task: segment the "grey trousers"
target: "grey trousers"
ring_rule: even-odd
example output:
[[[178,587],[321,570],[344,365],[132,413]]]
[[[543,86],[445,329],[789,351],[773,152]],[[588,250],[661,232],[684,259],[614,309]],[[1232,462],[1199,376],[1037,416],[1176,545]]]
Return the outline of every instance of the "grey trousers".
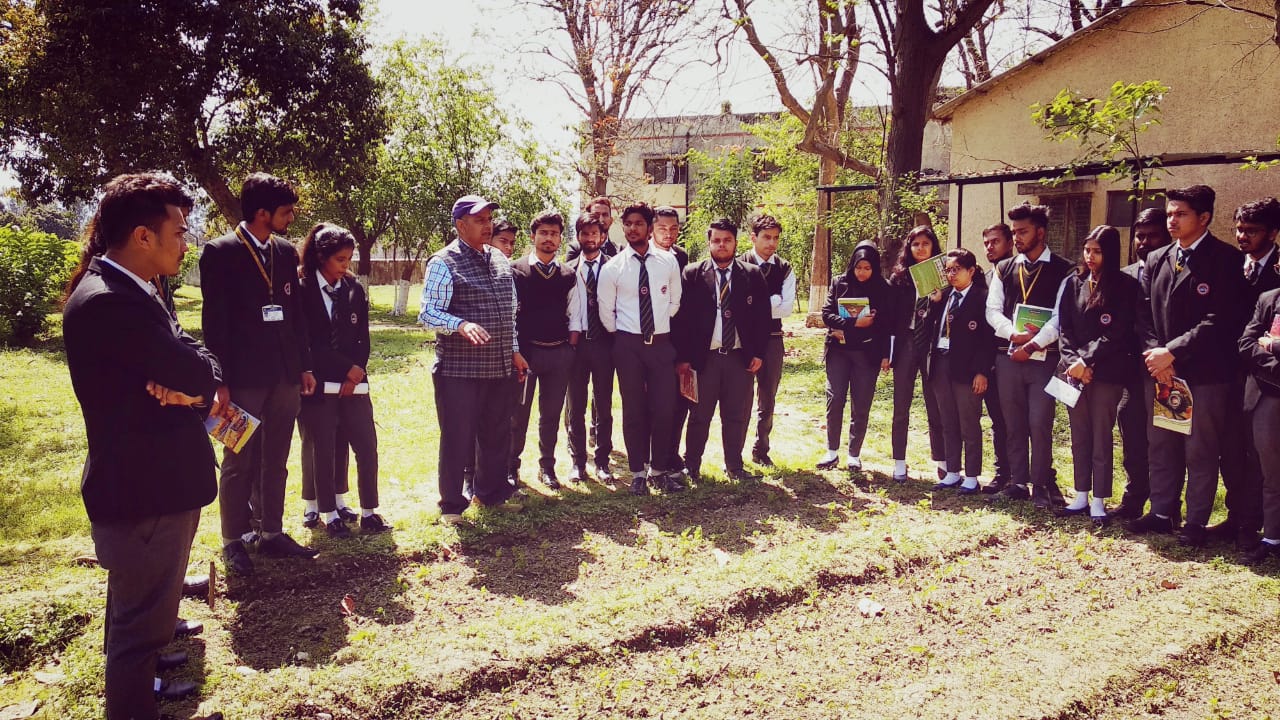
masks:
[[[99,563],[108,571],[104,644],[106,657],[105,674],[106,716],[109,720],[154,720],[159,717],[153,686],[158,653],[173,637],[182,587],[193,539],[199,522],[200,510],[195,509],[126,523],[92,523],[91,530]]]
[[[762,366],[754,376],[756,400],[756,414],[757,418],[756,439],[753,448],[753,455],[767,455],[770,449],[770,435],[772,431],[775,405],[783,370],[785,351],[784,338],[779,335],[774,335],[769,338]]]
[[[909,336],[897,336],[894,344],[893,375],[893,414],[891,436],[893,459],[905,461],[908,437],[910,413],[915,394],[916,378],[920,373],[922,364],[916,353]],[[930,458],[942,461],[945,457],[945,446],[937,401],[931,384],[922,380],[921,391],[924,402],[930,449]]]
[[[686,443],[686,458],[691,474],[699,469],[708,439],[713,415],[719,406],[723,452],[726,468],[731,472],[743,470],[743,454],[750,415],[752,374],[747,372],[741,350],[734,350],[724,354],[710,350],[703,370],[698,373],[698,403],[692,404]]]
[[[945,456],[948,472],[960,473],[963,449],[963,476],[976,478],[981,473],[983,457],[981,419],[983,395],[974,395],[972,382],[954,382],[949,375],[949,362],[947,354],[937,354],[934,360],[929,381],[938,404],[945,446]]]
[[[1275,540],[1280,539],[1280,443],[1275,441],[1280,433],[1280,398],[1263,395],[1251,415],[1251,426],[1254,444],[1257,449],[1263,478],[1262,495],[1262,509],[1264,518],[1263,533],[1264,537]]]
[[[1010,466],[1010,481],[1015,484],[1041,487],[1045,493],[1052,489],[1056,493],[1052,453],[1052,437],[1056,400],[1044,390],[1056,368],[1058,356],[1054,353],[1043,361],[1014,362],[1005,355],[997,355],[995,371],[1007,432],[1007,448]]]
[[[613,415],[612,410],[614,371],[611,338],[591,340],[580,340],[571,370],[564,418],[571,460],[576,467],[584,467],[587,461],[586,415],[590,396],[591,422],[596,445],[594,456],[596,467],[609,469],[612,448]]]
[[[1191,385],[1194,406],[1192,432],[1190,436],[1149,425],[1149,462],[1151,470],[1151,512],[1176,519],[1180,516],[1184,478],[1186,486],[1186,523],[1202,526],[1206,525],[1212,511],[1218,485],[1221,438],[1228,410],[1229,386],[1225,383]],[[1146,388],[1148,407],[1154,402],[1154,382]]]
[[[1068,408],[1073,459],[1074,489],[1078,492],[1092,492],[1094,498],[1108,498],[1112,496],[1114,465],[1113,452],[1114,445],[1113,433],[1118,413],[1118,407],[1124,388],[1122,384],[1094,381],[1084,387],[1075,408]]]
[[[237,538],[251,530],[251,514],[260,517],[262,532],[282,532],[287,465],[295,424],[300,408],[300,385],[288,383],[278,383],[268,387],[230,388],[232,401],[263,422],[239,454],[228,449],[224,451],[219,490],[221,532],[224,539]]]
[[[355,395],[344,398],[328,394],[321,399],[304,401],[299,416],[299,432],[302,442],[302,500],[316,500],[320,513],[336,511],[334,496],[348,491],[347,467],[349,456],[347,448],[353,449],[356,459],[360,507],[364,509],[378,508],[378,447],[371,400],[368,395]]]
[[[668,335],[656,335],[651,344],[645,344],[640,335],[618,332],[614,338],[613,356],[622,402],[624,439],[630,472],[637,473],[643,471],[647,463],[654,471],[668,471],[674,469],[669,454],[669,429],[673,414],[677,383],[675,371],[675,350]]]
[[[539,466],[543,469],[553,469],[555,464],[555,450],[560,420],[573,366],[575,350],[567,344],[549,348],[530,345],[521,352],[529,364],[530,370],[523,387],[523,392],[514,410],[511,426],[510,470],[515,473],[521,465],[520,456],[524,450],[535,391],[538,398],[539,421],[538,426],[540,461]]]
[[[851,400],[848,453],[859,457],[867,429],[871,403],[873,399],[877,375],[880,367],[880,358],[872,357],[875,353],[858,350],[849,351],[828,346],[825,353],[826,375],[826,401],[827,449],[834,450],[839,448],[844,411],[847,400]]]

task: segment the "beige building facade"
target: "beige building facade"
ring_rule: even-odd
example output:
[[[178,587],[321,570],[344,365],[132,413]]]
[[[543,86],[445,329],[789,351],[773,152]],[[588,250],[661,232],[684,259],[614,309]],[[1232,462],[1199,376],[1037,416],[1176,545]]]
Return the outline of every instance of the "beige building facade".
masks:
[[[1239,9],[1274,13],[1274,4],[1260,0],[1228,0],[1235,8],[1140,0],[1107,16],[1004,73],[934,109],[936,117],[951,128],[950,170],[953,176],[1011,173],[1065,165],[1081,157],[1076,141],[1054,142],[1031,118],[1033,103],[1048,104],[1063,88],[1103,99],[1115,82],[1138,83],[1156,79],[1171,88],[1161,104],[1161,123],[1139,137],[1142,155],[1161,155],[1173,163],[1231,159],[1210,164],[1178,164],[1158,173],[1150,188],[1157,190],[1200,183],[1212,186],[1218,194],[1212,230],[1218,237],[1232,242],[1232,215],[1236,206],[1261,197],[1280,194],[1280,169],[1260,172],[1240,170],[1242,154],[1275,153],[1280,132],[1280,50],[1272,41],[1274,23]],[[1053,188],[1036,181],[980,182],[950,187],[952,246],[980,247],[980,229],[1004,219],[1001,211],[1027,200],[1052,207],[1051,247],[1075,259],[1080,242],[1092,227],[1105,223],[1127,228],[1132,218],[1129,186],[1082,175]]]

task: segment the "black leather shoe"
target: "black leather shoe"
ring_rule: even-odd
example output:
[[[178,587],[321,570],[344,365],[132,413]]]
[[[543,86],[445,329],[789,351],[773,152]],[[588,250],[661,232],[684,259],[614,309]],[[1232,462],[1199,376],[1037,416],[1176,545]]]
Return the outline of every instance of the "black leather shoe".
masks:
[[[282,558],[295,557],[313,558],[320,553],[316,550],[300,545],[285,533],[281,533],[269,539],[264,538],[259,543],[259,553],[271,557],[278,557]]]
[[[962,481],[958,481],[950,484],[940,482],[935,484],[932,488],[933,491],[938,491],[960,489]]]
[[[1091,516],[1090,518],[1091,522],[1095,528],[1100,530],[1109,526],[1111,519],[1109,515],[1103,515],[1101,516]]]
[[[254,571],[254,567],[243,542],[234,542],[223,547],[224,564],[226,573],[249,577]]]
[[[1237,532],[1235,540],[1236,549],[1240,552],[1245,553],[1250,552],[1256,548],[1260,541],[1259,533],[1255,531],[1241,528]]]
[[[1008,484],[1001,492],[1005,498],[1016,500],[1023,500],[1031,498],[1030,490],[1024,485],[1014,484]]]
[[[963,485],[958,489],[958,494],[962,496],[975,495],[981,493],[981,487],[977,485],[970,488],[963,487]]]
[[[993,495],[1000,492],[1006,487],[1008,486],[1008,479],[1004,477],[998,476],[994,478],[986,485],[981,488],[981,494]]]
[[[349,538],[351,534],[349,529],[340,516],[325,524],[325,530],[329,537],[337,539]]]
[[[203,598],[207,597],[209,588],[209,575],[200,575],[198,576],[188,576],[184,578],[182,593],[185,596],[199,598]]]
[[[682,478],[682,473],[675,471],[663,474],[657,481],[658,487],[665,493],[678,493],[687,490]]]
[[[1261,564],[1271,557],[1280,557],[1280,544],[1275,544],[1264,542],[1260,542],[1253,550],[1243,555],[1241,559],[1244,564],[1251,565]]]
[[[553,490],[557,490],[561,488],[561,484],[558,479],[554,470],[545,468],[539,470],[539,481],[543,483],[546,487]]]
[[[1153,513],[1149,513],[1125,524],[1125,528],[1128,532],[1136,534],[1157,533],[1170,534],[1174,532],[1174,525],[1171,518],[1163,518],[1159,517]]]
[[[1071,517],[1085,515],[1089,513],[1089,506],[1086,505],[1078,509],[1073,509],[1066,507],[1059,508],[1055,510],[1054,515],[1060,517]]]
[[[1056,485],[1043,485],[1041,486],[1034,486],[1031,491],[1033,505],[1038,508],[1045,509],[1061,507],[1065,507],[1066,502],[1061,492]]]
[[[202,623],[198,621],[187,620],[178,618],[175,625],[175,629],[174,633],[175,637],[192,636],[202,633],[204,628]]]
[[[320,516],[318,512],[312,511],[308,511],[304,513],[303,527],[310,529],[318,528]]]
[[[1205,526],[1188,523],[1183,525],[1178,535],[1178,543],[1184,546],[1196,548],[1203,548],[1207,543],[1208,539]]]
[[[839,455],[828,461],[823,461],[816,463],[815,468],[819,470],[827,470],[834,469],[839,463]]]
[[[156,672],[163,672],[183,665],[187,662],[189,658],[187,653],[183,651],[176,651],[171,653],[162,653],[157,657],[156,668]]]
[[[1227,543],[1235,543],[1238,527],[1237,523],[1229,517],[1226,520],[1204,528],[1206,540],[1214,542]]]
[[[739,469],[728,471],[729,478],[740,483],[746,483],[758,481],[760,477],[751,473],[744,469]]]
[[[392,530],[393,526],[388,524],[379,514],[375,513],[367,516],[362,516],[360,520],[360,529],[362,534],[374,534]]]
[[[1141,505],[1129,504],[1123,502],[1108,512],[1111,517],[1123,520],[1135,520],[1139,518],[1143,515],[1144,509]]]
[[[616,477],[611,471],[608,465],[595,464],[595,477],[598,482],[607,485],[614,483],[616,481]]]
[[[344,522],[349,523],[355,522],[359,519],[359,515],[348,507],[341,507],[337,508],[338,517]]]
[[[648,480],[642,475],[635,475],[630,485],[629,492],[633,495],[641,496],[649,494]]]
[[[773,467],[774,463],[768,453],[757,453],[752,453],[752,462],[758,465],[766,467]]]
[[[192,682],[183,680],[163,680],[159,690],[155,691],[156,699],[162,701],[177,701],[192,695],[197,689],[196,684]]]

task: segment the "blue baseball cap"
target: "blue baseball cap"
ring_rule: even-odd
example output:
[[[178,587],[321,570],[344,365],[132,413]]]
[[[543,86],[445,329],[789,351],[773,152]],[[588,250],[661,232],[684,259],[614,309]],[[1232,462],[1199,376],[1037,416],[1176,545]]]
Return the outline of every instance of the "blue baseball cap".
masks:
[[[478,195],[466,195],[456,200],[452,208],[452,217],[455,221],[466,215],[475,215],[487,209],[496,209],[500,207],[497,203],[489,201]]]

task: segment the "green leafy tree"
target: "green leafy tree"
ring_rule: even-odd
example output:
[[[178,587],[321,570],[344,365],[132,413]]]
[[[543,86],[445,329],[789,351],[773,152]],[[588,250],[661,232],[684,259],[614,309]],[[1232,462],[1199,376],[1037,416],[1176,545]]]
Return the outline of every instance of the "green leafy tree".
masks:
[[[702,235],[714,219],[728,218],[742,228],[754,212],[762,193],[762,188],[758,174],[761,163],[758,153],[747,147],[735,147],[714,155],[695,150],[689,151],[687,158],[693,171],[700,176],[694,201],[694,211],[687,222],[690,237]]]
[[[321,175],[365,162],[369,148],[385,133],[376,85],[365,62],[359,0],[250,0],[138,2],[73,0],[3,0],[0,7],[0,160],[16,172],[29,199],[88,198],[107,178],[122,172],[160,168],[191,179],[203,189],[227,223],[239,221],[239,203],[231,181],[252,170]]]
[[[47,326],[49,312],[54,312],[61,292],[79,258],[78,244],[47,233],[10,226],[0,228],[0,343],[22,345],[30,345]]]

